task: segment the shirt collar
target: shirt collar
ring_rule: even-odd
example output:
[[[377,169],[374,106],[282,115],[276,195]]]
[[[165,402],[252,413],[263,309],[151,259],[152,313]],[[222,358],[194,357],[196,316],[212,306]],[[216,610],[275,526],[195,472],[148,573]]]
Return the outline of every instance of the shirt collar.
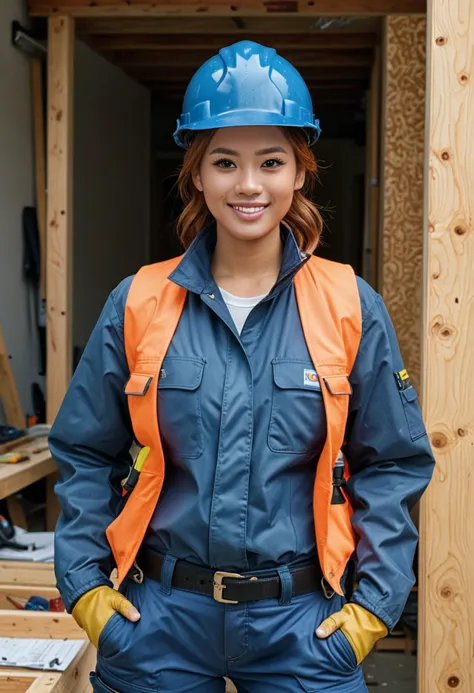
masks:
[[[175,283],[190,291],[201,293],[208,289],[213,280],[211,268],[212,257],[217,238],[215,221],[213,222],[199,233],[189,247],[178,265],[168,278]],[[302,266],[309,256],[301,252],[291,230],[282,223],[280,230],[284,245],[281,267],[275,287],[286,278],[297,271]]]

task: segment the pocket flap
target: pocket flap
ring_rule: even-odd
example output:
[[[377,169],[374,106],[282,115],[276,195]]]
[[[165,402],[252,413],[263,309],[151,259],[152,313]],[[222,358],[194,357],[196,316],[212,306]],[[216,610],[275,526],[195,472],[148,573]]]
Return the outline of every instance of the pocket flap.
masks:
[[[418,399],[418,395],[414,387],[412,386],[403,391],[402,389],[401,393],[402,397],[408,402],[413,402],[417,400]]]
[[[169,357],[164,359],[162,366],[158,385],[159,389],[177,389],[194,390],[201,384],[205,360],[200,358]]]
[[[280,359],[272,361],[274,381],[277,386],[282,389],[295,389],[316,390],[320,391],[321,388],[318,376],[311,362],[298,361],[287,359]]]
[[[149,386],[152,381],[153,377],[146,374],[136,373],[132,373],[124,388],[124,391],[127,395],[144,396],[148,390]]]
[[[323,378],[325,384],[327,388],[331,395],[346,395],[350,396],[352,393],[352,388],[347,375],[338,374],[336,375],[328,375]]]

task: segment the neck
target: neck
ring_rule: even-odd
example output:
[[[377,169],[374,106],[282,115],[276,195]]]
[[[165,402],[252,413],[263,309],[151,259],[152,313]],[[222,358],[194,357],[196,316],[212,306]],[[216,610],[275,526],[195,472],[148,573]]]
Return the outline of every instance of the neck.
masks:
[[[280,236],[279,227],[262,238],[247,241],[235,238],[226,232],[221,232],[217,227],[217,240],[212,260],[212,273],[217,284],[234,295],[248,297],[269,293],[276,282],[280,271],[283,251],[283,247]]]

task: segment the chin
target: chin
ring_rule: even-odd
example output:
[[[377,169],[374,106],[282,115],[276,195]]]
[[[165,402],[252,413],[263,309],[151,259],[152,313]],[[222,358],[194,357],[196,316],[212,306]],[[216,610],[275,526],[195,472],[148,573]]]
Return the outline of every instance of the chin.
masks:
[[[248,241],[255,240],[259,240],[267,236],[277,229],[279,230],[280,223],[279,221],[275,221],[268,225],[268,220],[265,224],[248,222],[244,222],[240,224],[227,224],[224,222],[217,219],[217,224],[225,234],[230,236],[238,240],[243,240]]]

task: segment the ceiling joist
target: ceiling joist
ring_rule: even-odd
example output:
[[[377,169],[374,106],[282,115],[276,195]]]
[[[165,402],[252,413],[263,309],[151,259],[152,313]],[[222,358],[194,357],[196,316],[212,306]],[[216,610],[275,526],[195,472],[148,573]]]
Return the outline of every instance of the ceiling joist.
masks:
[[[111,51],[133,51],[140,50],[161,52],[162,51],[197,51],[204,50],[215,54],[221,47],[234,43],[238,38],[234,33],[221,34],[171,35],[125,34],[95,36],[93,40],[94,47],[100,52]],[[310,34],[279,34],[271,37],[271,44],[278,52],[294,50],[328,51],[356,49],[360,50],[369,49],[376,45],[378,36],[375,32],[367,33],[339,33],[331,32],[323,33],[319,32]],[[268,34],[253,34],[245,32],[245,39],[266,45],[269,40]]]
[[[381,16],[387,14],[425,14],[427,0],[259,0],[229,3],[229,0],[206,0],[202,2],[195,0],[171,0],[158,2],[154,0],[146,2],[138,0],[29,0],[29,11],[32,16],[46,16],[56,14],[67,14],[77,17],[132,17],[189,16],[222,16],[239,17],[277,14],[288,15],[296,14],[312,17],[324,15],[370,15]]]
[[[171,50],[164,52],[136,50],[137,51],[120,51],[104,52],[105,56],[109,58],[113,63],[121,67],[155,67],[161,69],[190,68],[194,70],[214,55],[214,50],[183,52],[185,51]],[[304,68],[339,67],[370,67],[372,63],[372,51],[355,52],[351,51],[339,51],[332,54],[325,51],[306,51],[285,51],[283,55],[287,60],[299,70]]]

